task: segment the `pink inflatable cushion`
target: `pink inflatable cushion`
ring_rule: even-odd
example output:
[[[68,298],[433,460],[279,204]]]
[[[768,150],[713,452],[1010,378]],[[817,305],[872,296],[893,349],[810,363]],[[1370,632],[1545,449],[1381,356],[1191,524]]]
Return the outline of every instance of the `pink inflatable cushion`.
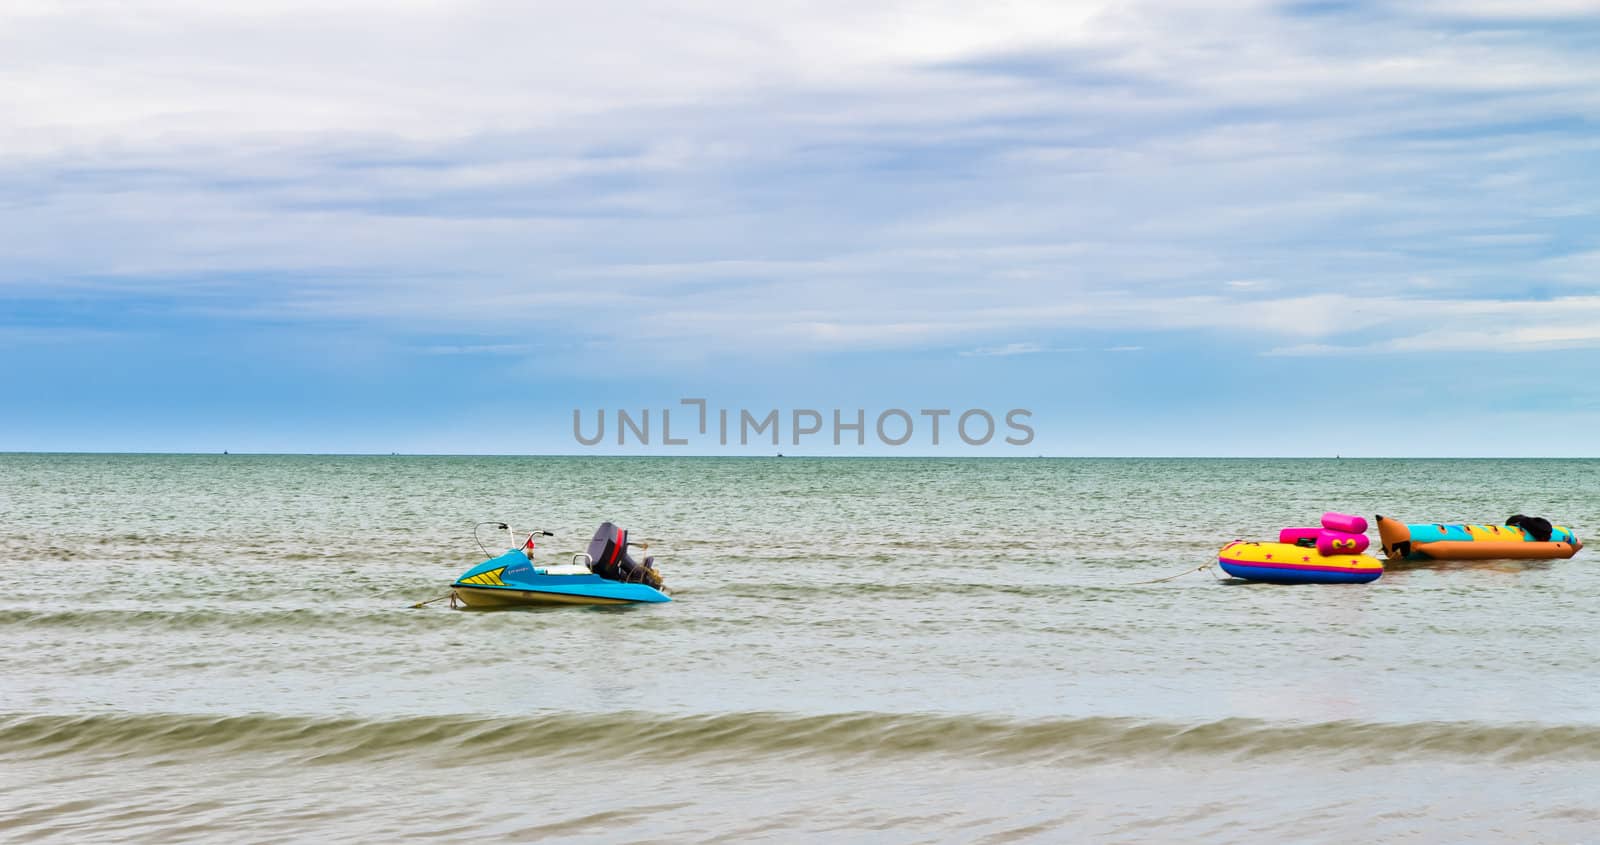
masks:
[[[1355,534],[1362,534],[1366,532],[1368,525],[1365,518],[1357,515],[1343,514],[1335,512],[1325,512],[1321,519],[1322,527],[1332,531],[1337,531]]]
[[[1295,544],[1302,539],[1315,541],[1325,529],[1319,528],[1303,528],[1285,528],[1280,530],[1278,542],[1288,544]]]
[[[1324,556],[1360,554],[1368,548],[1369,542],[1366,534],[1351,533],[1339,531],[1321,531],[1316,540],[1316,547],[1319,553]]]

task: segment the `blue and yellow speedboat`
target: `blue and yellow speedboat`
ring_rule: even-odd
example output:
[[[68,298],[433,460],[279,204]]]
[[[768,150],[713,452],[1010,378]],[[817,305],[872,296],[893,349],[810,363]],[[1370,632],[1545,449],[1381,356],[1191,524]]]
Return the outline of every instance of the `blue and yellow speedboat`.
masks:
[[[570,565],[536,566],[532,559],[535,535],[550,536],[548,532],[532,532],[521,549],[515,548],[472,567],[451,585],[451,598],[473,609],[545,604],[570,604],[599,605],[670,602],[651,556],[640,563],[628,554],[627,532],[607,521],[598,528],[586,554],[575,555]],[[486,523],[504,527],[503,523]]]

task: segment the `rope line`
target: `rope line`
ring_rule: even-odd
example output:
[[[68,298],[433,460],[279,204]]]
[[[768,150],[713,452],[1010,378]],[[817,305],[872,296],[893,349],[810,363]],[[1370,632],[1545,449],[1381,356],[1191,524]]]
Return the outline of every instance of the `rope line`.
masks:
[[[1174,575],[1147,581],[1135,582],[1126,586],[1135,586],[1167,582],[1193,573],[1210,569],[1215,565],[1209,563]]]

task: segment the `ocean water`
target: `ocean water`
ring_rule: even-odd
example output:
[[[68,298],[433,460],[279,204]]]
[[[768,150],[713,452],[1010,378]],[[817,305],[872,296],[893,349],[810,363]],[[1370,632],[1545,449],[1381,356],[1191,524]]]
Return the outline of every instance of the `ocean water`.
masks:
[[[1233,538],[1267,538],[1330,509],[1418,521],[1500,521],[1513,512],[1546,515],[1586,539],[1600,527],[1599,462],[1576,460],[1066,460],[0,455],[0,841],[531,841],[593,842],[1600,841],[1600,579],[1588,549],[1569,561],[1394,567],[1373,585],[1283,587],[1222,582],[1197,569]],[[482,519],[556,531],[540,548],[549,562],[578,550],[601,519],[613,519],[649,541],[676,602],[659,606],[488,612],[411,607],[481,558],[471,528]]]

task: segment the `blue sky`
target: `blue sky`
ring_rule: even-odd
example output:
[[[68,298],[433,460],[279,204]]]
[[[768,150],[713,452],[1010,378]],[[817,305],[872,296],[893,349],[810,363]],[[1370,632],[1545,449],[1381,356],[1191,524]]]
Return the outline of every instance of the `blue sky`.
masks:
[[[695,395],[732,409],[1030,408],[1037,437],[1028,447],[801,448],[789,453],[1165,455],[1597,455],[1600,418],[1600,3],[1575,0],[1415,2],[809,3],[568,4],[397,2],[218,4],[176,0],[125,5],[23,0],[0,9],[0,388],[0,450],[586,452],[571,437],[571,410],[664,408]]]

